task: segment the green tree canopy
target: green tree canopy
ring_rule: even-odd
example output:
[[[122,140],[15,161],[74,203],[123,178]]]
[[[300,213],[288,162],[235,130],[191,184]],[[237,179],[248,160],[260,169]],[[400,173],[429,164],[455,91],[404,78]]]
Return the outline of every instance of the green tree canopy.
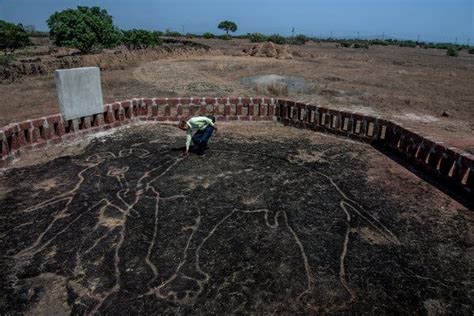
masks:
[[[229,31],[234,32],[237,30],[237,26],[234,22],[226,20],[221,22],[220,22],[218,26],[219,29],[222,29],[226,31],[226,35],[227,33],[228,35]]]
[[[118,30],[113,24],[112,16],[109,15],[106,10],[96,7],[92,7],[78,6],[77,9],[67,9],[63,11],[52,14],[47,21],[50,31],[50,35],[56,45],[60,46],[77,48],[82,52],[87,53],[93,50],[103,48],[112,47],[118,43],[120,38],[120,34]]]
[[[24,47],[31,44],[28,35],[24,30],[22,25],[17,25],[1,20],[0,21],[0,48],[6,52],[8,50],[12,52],[16,49]]]
[[[149,31],[141,29],[133,29],[131,30],[122,31],[122,42],[127,48],[132,50],[135,49],[144,49],[162,44],[162,40],[159,37],[159,33]]]

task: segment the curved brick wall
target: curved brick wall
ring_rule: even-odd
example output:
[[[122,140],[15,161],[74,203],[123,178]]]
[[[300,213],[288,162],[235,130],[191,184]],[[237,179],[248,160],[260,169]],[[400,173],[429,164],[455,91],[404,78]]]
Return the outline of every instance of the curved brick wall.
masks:
[[[287,125],[345,136],[356,140],[384,146],[400,155],[415,168],[440,180],[451,188],[472,198],[474,194],[474,156],[455,148],[434,141],[400,125],[377,117],[372,117],[361,114],[340,111],[284,99],[239,97],[218,98],[204,97],[194,97],[192,98],[161,98],[128,100],[105,105],[103,113],[68,121],[58,114],[7,125],[0,130],[0,149],[1,153],[0,168],[6,166],[24,150],[43,147],[50,144],[56,144],[86,133],[90,133],[115,127],[139,120],[163,121],[176,122],[185,117],[201,114],[215,114],[220,121],[246,121],[277,120]]]

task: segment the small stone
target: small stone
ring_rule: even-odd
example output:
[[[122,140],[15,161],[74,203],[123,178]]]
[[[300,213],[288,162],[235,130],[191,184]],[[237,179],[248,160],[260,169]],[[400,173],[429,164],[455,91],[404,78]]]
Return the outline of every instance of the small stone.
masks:
[[[450,116],[449,112],[445,111],[444,110],[441,116],[445,117],[449,117]]]

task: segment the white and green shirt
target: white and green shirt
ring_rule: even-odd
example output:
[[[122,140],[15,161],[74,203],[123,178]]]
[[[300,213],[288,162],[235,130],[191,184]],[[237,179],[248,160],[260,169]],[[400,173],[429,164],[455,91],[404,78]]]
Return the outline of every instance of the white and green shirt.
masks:
[[[199,130],[203,130],[209,125],[214,127],[214,124],[210,118],[203,116],[197,116],[199,117],[194,117],[188,120],[187,123],[188,127],[189,127],[186,131],[186,150],[188,151],[190,146],[193,134],[195,132]]]

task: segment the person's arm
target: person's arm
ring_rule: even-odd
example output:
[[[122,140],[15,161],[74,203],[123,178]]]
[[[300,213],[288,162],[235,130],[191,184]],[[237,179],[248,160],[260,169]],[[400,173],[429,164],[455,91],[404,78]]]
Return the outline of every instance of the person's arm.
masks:
[[[192,137],[192,132],[191,128],[188,128],[186,131],[186,153],[189,152],[189,148],[191,143]]]

